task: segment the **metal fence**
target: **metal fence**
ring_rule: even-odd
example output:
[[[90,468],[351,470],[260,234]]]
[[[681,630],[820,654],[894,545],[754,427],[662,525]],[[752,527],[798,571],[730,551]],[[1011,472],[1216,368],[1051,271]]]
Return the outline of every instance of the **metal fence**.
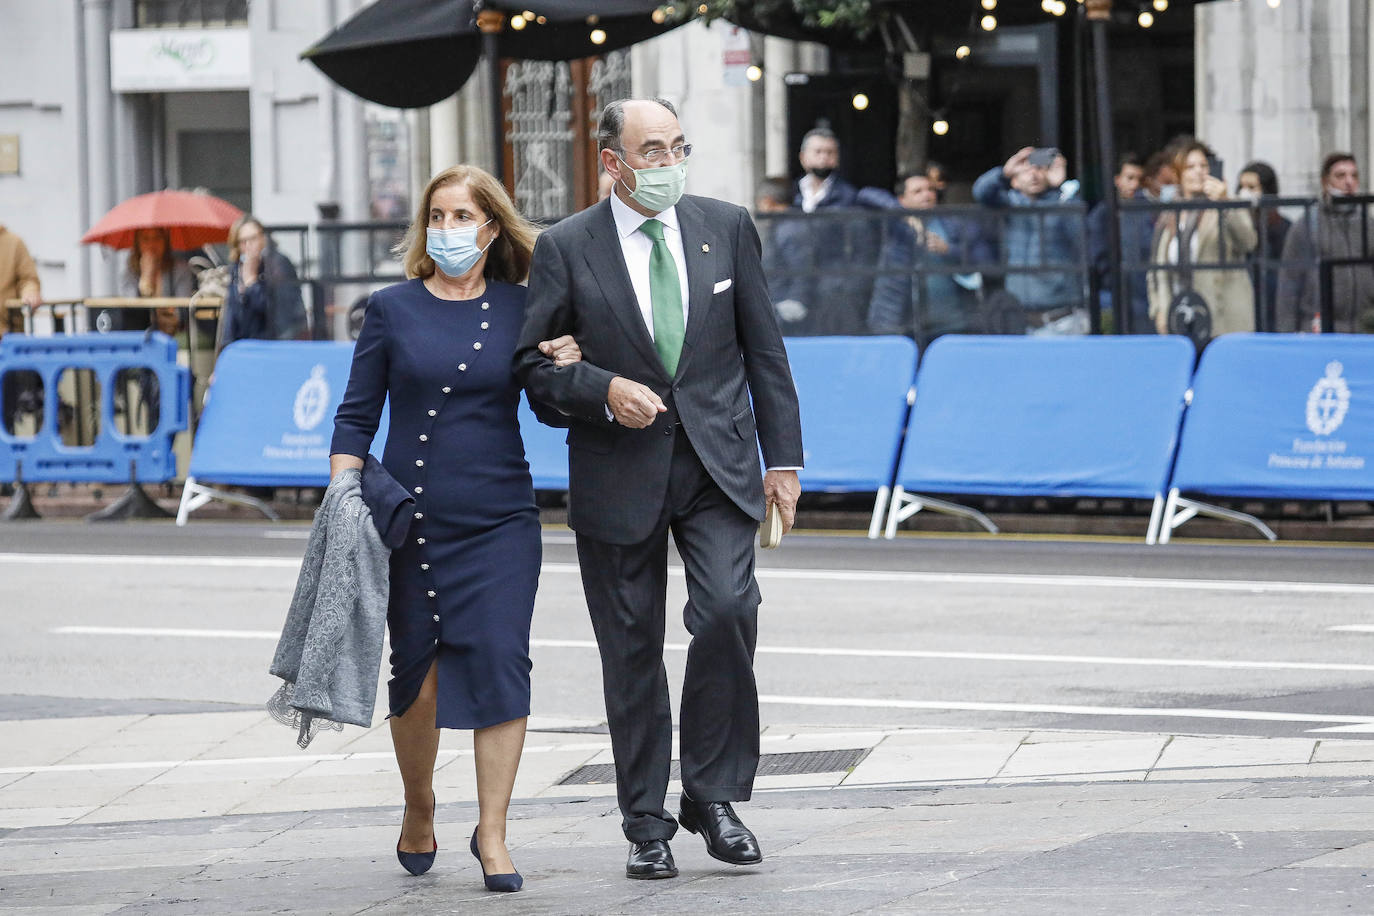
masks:
[[[923,211],[858,209],[762,214],[757,218],[771,294],[785,333],[794,336],[899,333],[924,343],[943,333],[1181,333],[1202,345],[1218,334],[1234,331],[1309,331],[1374,332],[1374,196],[1326,201],[1292,197],[1242,201],[1121,202],[1117,213],[1119,248],[1111,251],[1107,209],[1062,204],[992,209],[976,206],[945,206]]]

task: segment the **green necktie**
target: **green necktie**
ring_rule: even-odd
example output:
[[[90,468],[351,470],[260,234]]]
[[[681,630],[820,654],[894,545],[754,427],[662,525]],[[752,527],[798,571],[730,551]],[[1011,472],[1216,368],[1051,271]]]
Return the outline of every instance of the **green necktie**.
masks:
[[[663,224],[659,220],[650,218],[644,221],[639,230],[653,241],[649,265],[651,305],[655,348],[669,374],[675,375],[679,360],[685,331],[681,288],[677,267],[664,236]]]

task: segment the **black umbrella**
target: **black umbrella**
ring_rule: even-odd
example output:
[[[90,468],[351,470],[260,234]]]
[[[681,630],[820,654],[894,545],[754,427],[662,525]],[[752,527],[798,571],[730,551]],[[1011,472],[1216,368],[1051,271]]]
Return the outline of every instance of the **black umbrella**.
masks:
[[[531,0],[527,4],[503,0],[376,0],[301,54],[343,89],[370,101],[396,108],[422,108],[452,96],[469,79],[485,49],[499,58],[534,60],[574,60],[625,47],[675,28],[683,22],[659,13],[659,0]],[[495,30],[485,34],[478,21],[481,12],[484,26]]]

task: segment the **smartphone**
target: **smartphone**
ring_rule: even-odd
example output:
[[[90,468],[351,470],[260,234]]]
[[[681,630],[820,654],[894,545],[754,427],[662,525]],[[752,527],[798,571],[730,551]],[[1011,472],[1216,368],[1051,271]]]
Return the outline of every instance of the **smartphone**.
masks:
[[[1036,148],[1027,156],[1027,163],[1030,165],[1043,168],[1049,168],[1061,153],[1057,148],[1047,147]]]
[[[1207,156],[1210,177],[1224,181],[1224,160],[1213,154]]]

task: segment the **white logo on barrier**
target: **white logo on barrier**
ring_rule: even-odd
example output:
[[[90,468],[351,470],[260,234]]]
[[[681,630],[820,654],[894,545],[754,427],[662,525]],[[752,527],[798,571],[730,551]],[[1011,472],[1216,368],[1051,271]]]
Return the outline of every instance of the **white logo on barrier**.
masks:
[[[1342,376],[1343,366],[1338,360],[1327,363],[1325,376],[1317,381],[1308,396],[1306,407],[1306,425],[1316,435],[1329,435],[1337,430],[1343,422],[1348,411],[1351,396],[1348,384]]]
[[[310,378],[299,388],[294,401],[293,418],[296,425],[300,430],[312,430],[324,419],[328,404],[330,393],[329,385],[325,379],[326,367],[321,364],[312,368]]]

